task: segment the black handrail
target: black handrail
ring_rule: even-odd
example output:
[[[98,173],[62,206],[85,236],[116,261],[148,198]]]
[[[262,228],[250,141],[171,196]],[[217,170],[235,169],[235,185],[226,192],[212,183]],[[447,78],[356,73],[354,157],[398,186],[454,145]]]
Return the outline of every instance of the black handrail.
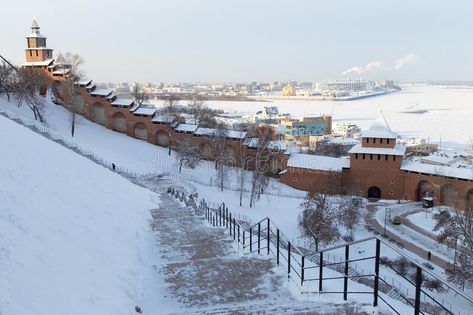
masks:
[[[294,283],[300,285],[301,293],[310,293],[302,290],[304,282],[319,281],[319,293],[342,293],[345,301],[348,294],[373,294],[373,306],[378,306],[378,298],[397,314],[401,314],[379,293],[380,288],[379,281],[384,285],[384,290],[388,288],[396,293],[401,301],[414,308],[414,315],[423,314],[421,303],[421,293],[426,297],[450,314],[454,314],[422,288],[422,275],[426,274],[435,279],[473,305],[473,298],[444,281],[404,252],[381,238],[376,236],[366,238],[305,254],[286,237],[270,218],[266,217],[252,225],[239,219],[229,211],[223,201],[217,208],[210,208],[203,199],[198,205],[192,196],[187,197],[176,189],[170,187],[167,192],[194,209],[196,215],[204,215],[211,226],[216,226],[228,229],[230,234],[240,248],[251,253],[261,253],[265,248],[267,256],[271,253],[275,258],[278,266],[282,260],[287,264],[288,279],[299,280]],[[382,244],[408,260],[418,270],[415,283],[403,275],[390,265],[383,262],[379,252]],[[393,270],[411,285],[414,289],[415,297],[410,299],[396,288],[380,277],[380,265],[388,267]],[[353,259],[349,259],[350,246],[369,241],[376,241],[376,255],[372,256]],[[361,278],[373,278],[374,284],[373,291],[348,291],[348,279],[354,280]],[[374,259],[375,265],[374,273],[364,274],[350,273],[349,263],[360,262]],[[323,291],[323,281],[344,279],[344,291]],[[344,259],[338,262],[324,261],[330,252],[341,248],[345,248]],[[342,274],[340,276],[324,276],[323,267],[332,269]],[[306,277],[306,271],[312,270],[319,267],[319,278]]]

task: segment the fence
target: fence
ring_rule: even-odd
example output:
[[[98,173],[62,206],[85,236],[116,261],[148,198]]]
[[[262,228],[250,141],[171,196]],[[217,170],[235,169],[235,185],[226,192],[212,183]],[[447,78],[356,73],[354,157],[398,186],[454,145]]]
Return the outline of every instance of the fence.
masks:
[[[113,163],[100,157],[93,152],[82,147],[76,143],[71,139],[67,139],[67,138],[54,131],[38,121],[27,119],[17,114],[4,109],[0,109],[0,114],[24,126],[29,128],[38,133],[84,156],[105,167],[118,173],[130,179],[140,179],[150,175],[154,176],[157,174],[139,174],[127,168],[119,166],[113,166]]]
[[[341,294],[346,301],[349,295],[367,295],[373,306],[383,304],[396,314],[406,314],[405,309],[411,309],[413,314],[465,315],[471,313],[464,309],[473,309],[473,299],[443,280],[408,256],[400,249],[377,237],[371,237],[329,248],[315,252],[300,248],[294,245],[271,220],[267,217],[256,223],[252,224],[238,218],[229,210],[224,203],[217,207],[211,207],[203,200],[199,201],[192,195],[186,196],[186,194],[170,187],[167,191],[180,201],[193,208],[196,215],[203,216],[212,227],[225,228],[236,243],[238,250],[245,254],[255,253],[272,256],[277,265],[286,267],[288,279],[298,286],[302,294]],[[397,269],[380,254],[383,252],[395,253],[406,260],[415,271],[414,278],[410,278]],[[443,286],[458,303],[462,305],[463,310],[457,308],[441,299],[437,294],[425,286],[428,281],[436,281]],[[385,276],[393,273],[401,278],[403,283],[402,288],[396,287],[394,281],[387,281]],[[365,253],[356,252],[356,247],[361,245],[373,249],[373,252]],[[365,268],[355,268],[358,263],[364,264]],[[399,308],[399,302],[403,302],[403,307]],[[341,259],[334,259],[342,253]]]

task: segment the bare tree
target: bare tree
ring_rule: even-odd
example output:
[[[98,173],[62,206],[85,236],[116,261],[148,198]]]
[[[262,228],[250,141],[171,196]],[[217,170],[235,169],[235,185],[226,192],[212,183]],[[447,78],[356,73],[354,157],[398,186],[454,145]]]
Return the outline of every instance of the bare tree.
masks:
[[[12,88],[13,70],[9,65],[2,60],[2,62],[0,65],[0,93],[5,93],[9,103],[10,101],[10,89]]]
[[[171,146],[172,148],[171,139],[172,139],[171,134],[174,124],[180,120],[180,113],[178,109],[179,102],[180,100],[177,96],[173,95],[169,95],[164,101],[164,105],[161,111],[164,116],[167,117],[168,120],[166,124],[166,128],[167,130],[170,143],[169,144],[168,154],[171,155]]]
[[[298,223],[304,235],[313,239],[317,252],[322,242],[328,244],[333,242],[338,239],[340,235],[337,224],[338,213],[334,204],[330,200],[328,195],[319,193],[309,192],[304,200],[300,205],[302,212],[298,217]]]
[[[143,91],[139,84],[136,84],[133,89],[132,92],[132,96],[137,104],[140,106],[144,103],[148,101],[150,98],[149,94],[144,92]]]
[[[354,230],[360,221],[361,217],[360,206],[362,206],[356,202],[358,201],[351,196],[345,196],[340,198],[337,211],[338,221],[339,225],[343,226],[348,232],[348,234],[344,241],[353,241],[354,237]]]
[[[254,167],[251,180],[250,203],[251,208],[257,200],[258,201],[269,184],[269,179],[270,163],[273,153],[271,149],[271,143],[275,135],[275,131],[272,127],[265,125],[258,126],[251,131],[250,135],[254,136],[254,143],[256,151],[254,161]]]
[[[228,167],[231,161],[227,160],[230,158],[227,155],[227,137],[228,133],[225,124],[218,124],[217,128],[215,128],[215,131],[212,136],[212,144],[215,161],[215,167],[217,171],[217,175],[218,185],[221,191],[225,190],[224,189],[224,183],[226,179],[228,171]]]
[[[43,71],[34,69],[25,69],[27,68],[20,69],[15,66],[0,54],[0,59],[1,59],[6,68],[10,67],[12,73],[9,75],[10,79],[7,88],[18,96],[18,104],[20,107],[24,99],[27,105],[32,111],[36,120],[43,122],[42,110],[44,107],[44,99],[40,97],[41,91],[46,84],[47,80],[46,76]],[[6,69],[4,71],[11,71]]]
[[[243,144],[244,140],[243,138],[240,139],[239,148],[239,156],[240,168],[238,168],[238,181],[239,199],[240,207],[244,206],[243,205],[243,197],[245,189],[246,179],[247,169],[248,167],[246,157],[246,153],[245,148]]]
[[[195,168],[200,161],[200,154],[197,146],[191,139],[187,138],[180,138],[178,141],[177,151],[177,155],[179,163],[179,173],[181,173],[183,166],[189,168]]]
[[[455,261],[446,268],[446,272],[449,280],[464,287],[473,285],[473,208],[469,208],[464,211],[456,210],[454,215],[443,215],[439,216],[434,230],[440,232],[437,238],[437,242],[447,245],[450,249],[455,249],[456,253]]]
[[[75,100],[77,88],[76,85],[79,81],[83,79],[85,75],[83,70],[81,68],[83,63],[83,59],[80,55],[69,53],[67,53],[63,56],[56,58],[57,65],[59,69],[63,74],[63,78],[62,85],[63,85],[62,94],[64,106],[70,113],[71,132],[71,136],[74,137],[76,128],[77,120],[78,109],[74,102]]]
[[[20,68],[17,72],[14,80],[12,84],[12,88],[18,99],[18,106],[21,106],[25,102],[29,108],[33,111],[34,117],[43,123],[43,113],[45,105],[45,99],[41,96],[41,92],[47,84],[47,78],[45,74],[42,70],[29,68]]]

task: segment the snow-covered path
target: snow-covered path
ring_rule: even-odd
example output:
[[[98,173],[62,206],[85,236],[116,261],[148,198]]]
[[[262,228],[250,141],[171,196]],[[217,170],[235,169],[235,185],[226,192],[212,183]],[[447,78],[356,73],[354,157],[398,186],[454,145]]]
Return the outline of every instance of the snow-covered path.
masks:
[[[283,270],[279,270],[271,260],[264,257],[238,254],[232,240],[223,229],[209,227],[203,218],[195,216],[192,210],[178,204],[172,196],[166,193],[167,187],[175,184],[167,179],[160,182],[152,181],[144,182],[144,186],[151,187],[155,191],[161,193],[161,207],[152,211],[153,220],[152,225],[161,257],[157,270],[164,275],[167,285],[168,299],[175,300],[180,307],[174,313],[215,314],[255,313],[259,314],[288,313],[311,314],[368,314],[363,311],[364,306],[322,300],[315,301],[299,301],[292,297],[287,279]]]

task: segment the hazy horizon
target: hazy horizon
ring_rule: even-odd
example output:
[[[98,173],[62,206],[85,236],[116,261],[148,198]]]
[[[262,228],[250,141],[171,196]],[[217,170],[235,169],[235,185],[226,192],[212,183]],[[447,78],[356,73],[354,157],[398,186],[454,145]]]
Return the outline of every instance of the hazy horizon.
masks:
[[[299,1],[292,3],[281,1],[218,1],[212,0],[190,1],[98,1],[86,0],[72,4],[57,0],[43,1],[20,0],[8,4],[9,11],[16,13],[3,16],[1,35],[7,44],[0,52],[19,65],[24,62],[25,37],[29,34],[32,20],[36,18],[43,34],[48,37],[48,46],[56,52],[72,52],[81,55],[85,61],[84,67],[88,77],[100,82],[149,81],[174,82],[219,82],[291,80],[306,81],[347,78],[411,80],[471,80],[473,44],[465,35],[473,29],[473,3],[465,1],[435,3],[428,1]]]

